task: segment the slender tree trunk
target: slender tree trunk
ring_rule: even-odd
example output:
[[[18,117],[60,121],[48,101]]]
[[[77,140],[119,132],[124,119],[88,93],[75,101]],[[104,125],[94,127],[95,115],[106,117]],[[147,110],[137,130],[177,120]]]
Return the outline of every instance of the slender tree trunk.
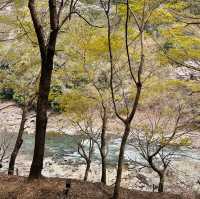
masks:
[[[90,169],[91,161],[89,160],[87,161],[86,162],[86,167],[84,177],[84,181],[87,181],[88,177],[88,174]]]
[[[118,199],[119,197],[120,186],[122,173],[122,168],[124,159],[124,155],[126,143],[130,132],[130,123],[126,123],[125,126],[124,134],[122,138],[120,149],[118,162],[117,175],[114,189],[113,198],[114,199]]]
[[[160,180],[158,188],[158,192],[164,192],[164,174],[159,174]]]
[[[106,136],[107,120],[107,115],[105,107],[104,110],[102,121],[103,122],[102,125],[101,141],[101,154],[100,152],[101,156],[102,164],[102,169],[101,182],[104,184],[106,184],[106,178],[107,176],[106,171],[107,167],[106,158],[106,139],[105,134]]]
[[[24,106],[22,110],[22,116],[19,130],[15,145],[15,146],[12,152],[11,157],[9,162],[8,175],[13,175],[14,173],[15,159],[16,161],[17,156],[23,142],[23,138],[22,138],[23,136],[25,124],[26,121],[27,107]]]
[[[102,154],[101,156],[102,162],[102,169],[101,182],[104,184],[106,184],[107,172],[106,173],[107,169],[106,156]]]
[[[148,162],[151,167],[158,175],[160,179],[158,187],[158,192],[163,192],[164,190],[164,180],[165,172],[167,167],[164,168],[164,170],[160,170],[155,166],[153,162],[153,157],[155,156],[151,156],[148,158]]]

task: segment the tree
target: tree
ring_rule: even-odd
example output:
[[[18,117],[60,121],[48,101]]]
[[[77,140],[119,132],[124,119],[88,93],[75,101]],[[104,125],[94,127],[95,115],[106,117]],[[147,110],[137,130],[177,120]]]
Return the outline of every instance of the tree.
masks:
[[[44,150],[47,119],[48,97],[50,89],[52,73],[53,69],[54,56],[56,51],[56,46],[58,34],[65,23],[71,20],[72,15],[76,15],[89,24],[92,25],[76,8],[77,2],[72,0],[70,2],[63,0],[59,2],[55,0],[49,0],[48,4],[48,8],[50,25],[50,31],[48,36],[46,39],[45,29],[45,25],[41,21],[38,16],[38,12],[36,10],[36,0],[30,0],[28,5],[30,12],[35,31],[37,38],[40,51],[41,61],[41,74],[39,88],[38,99],[37,103],[36,126],[35,145],[34,150],[34,154],[32,163],[29,178],[36,178],[40,177],[43,165]],[[67,12],[63,16],[61,16],[63,12]]]
[[[195,1],[181,1],[178,3],[183,5],[178,7],[172,5],[170,8],[170,13],[177,19],[172,21],[172,26],[167,26],[159,28],[159,37],[154,39],[155,42],[160,49],[160,53],[159,58],[163,65],[169,65],[173,66],[172,76],[173,74],[177,78],[183,81],[181,82],[188,81],[184,83],[189,87],[193,87],[190,94],[188,92],[187,95],[191,95],[191,98],[188,104],[191,104],[191,113],[193,113],[194,121],[198,118],[198,114],[199,104],[198,106],[199,96],[198,87],[200,67],[199,53],[200,53],[199,47],[200,43],[199,34],[199,29],[197,24],[192,24],[192,22],[196,21],[199,15],[198,13],[191,11],[194,10],[199,9]],[[189,18],[191,23],[191,24],[186,25]]]
[[[198,27],[199,29],[200,21],[200,10],[199,3],[197,1],[191,0],[183,0],[185,1],[180,1],[179,4],[181,4],[185,5],[183,9],[177,9],[177,7],[174,7],[171,11],[176,17],[179,21],[184,23],[187,25],[185,26],[190,26],[194,25]]]
[[[158,192],[163,192],[164,188],[165,178],[166,172],[174,158],[175,152],[168,150],[171,146],[176,146],[176,147],[184,145],[190,144],[190,140],[188,136],[189,130],[183,122],[183,115],[184,117],[183,107],[179,105],[172,110],[168,107],[162,108],[158,105],[157,107],[149,109],[146,113],[146,120],[144,119],[141,124],[138,124],[136,128],[133,129],[132,138],[133,142],[131,144],[139,153],[143,161],[136,160],[132,162],[142,168],[142,169],[146,167],[151,169],[158,174],[159,177]],[[189,126],[189,123],[186,124]],[[174,114],[176,111],[176,115]]]
[[[132,105],[130,111],[124,97],[124,102],[127,112],[126,118],[124,118],[120,114],[117,107],[116,102],[117,101],[115,95],[116,90],[116,86],[114,86],[114,79],[116,76],[116,74],[114,78],[114,75],[116,72],[116,68],[114,64],[113,52],[112,47],[111,26],[112,28],[111,21],[111,1],[110,1],[105,5],[102,0],[101,2],[102,6],[105,12],[107,23],[108,33],[107,31],[108,46],[110,66],[110,86],[112,98],[112,102],[114,107],[114,111],[119,120],[124,124],[124,132],[122,136],[122,139],[120,147],[118,162],[117,174],[114,191],[113,196],[114,199],[118,199],[119,197],[119,190],[121,181],[122,171],[122,166],[124,158],[124,153],[126,144],[130,131],[130,126],[136,112],[141,93],[142,85],[141,77],[144,64],[144,26],[146,22],[146,17],[144,11],[142,17],[141,24],[138,23],[137,18],[134,18],[137,25],[138,31],[139,29],[140,52],[140,58],[138,70],[136,73],[137,75],[136,76],[134,75],[131,61],[129,44],[128,39],[128,33],[130,18],[130,12],[129,1],[126,2],[126,6],[124,6],[125,10],[125,19],[124,23],[125,45],[126,57],[127,59],[130,77],[130,81],[132,81],[136,89],[136,93],[134,95],[134,101]],[[125,93],[123,87],[122,89],[123,97]],[[118,78],[120,77],[118,75],[117,78]]]
[[[70,55],[72,59],[69,61],[70,67],[69,69],[68,65],[58,68],[54,74],[55,83],[62,88],[63,96],[57,98],[58,105],[60,103],[68,117],[71,120],[75,127],[84,132],[85,127],[80,128],[82,123],[88,124],[92,121],[95,121],[95,124],[89,128],[94,132],[99,129],[98,133],[83,133],[93,139],[100,153],[102,165],[102,169],[101,182],[106,184],[106,174],[107,166],[106,159],[108,151],[107,148],[107,126],[111,115],[109,86],[107,66],[101,67],[104,63],[105,51],[104,52],[105,47],[104,43],[106,39],[104,35],[105,31],[102,29],[97,30],[93,27],[85,25],[79,21],[78,22],[70,27],[71,31],[70,40],[67,38],[68,47],[64,46],[66,55]],[[83,110],[84,105],[88,103],[91,102],[90,106]],[[73,100],[69,100],[71,95]]]
[[[106,184],[106,169],[107,171],[106,157],[108,152],[107,147],[106,137],[107,123],[108,117],[107,119],[106,111],[102,109],[101,101],[98,101],[98,97],[97,93],[93,93],[87,86],[87,90],[82,88],[82,90],[78,89],[69,91],[61,97],[60,102],[62,108],[74,127],[79,130],[81,134],[86,140],[90,140],[91,146],[90,144],[88,155],[83,153],[82,157],[89,160],[85,162],[88,163],[88,168],[91,160],[93,145],[96,145],[100,153],[102,164],[102,169],[101,182]],[[79,151],[85,151],[83,145],[79,143]]]
[[[10,160],[9,163],[8,173],[9,175],[13,175],[14,173],[15,162],[20,149],[23,143],[23,136],[25,128],[26,128],[25,125],[27,119],[27,115],[28,111],[32,108],[34,101],[36,97],[36,94],[32,94],[34,95],[26,97],[23,96],[25,100],[21,106],[22,108],[22,112],[20,125],[19,129],[18,134],[15,145],[11,154]]]
[[[36,126],[35,143],[34,154],[29,177],[32,178],[38,178],[41,176],[41,172],[43,167],[43,162],[44,150],[45,138],[47,119],[48,97],[51,81],[51,76],[53,68],[53,57],[54,59],[56,41],[59,29],[59,17],[60,17],[57,13],[56,1],[49,1],[49,7],[50,21],[51,29],[49,37],[46,42],[45,39],[43,27],[41,23],[38,18],[34,0],[29,0],[29,8],[31,16],[37,37],[40,50],[41,60],[41,75],[39,87],[39,92],[37,105]],[[61,3],[60,10],[63,6]]]
[[[84,181],[87,181],[88,177],[88,174],[90,169],[91,161],[94,149],[94,142],[92,138],[87,139],[89,140],[82,140],[82,141],[78,143],[78,152],[83,159],[84,159],[86,163],[86,167],[84,177]],[[89,141],[88,153],[86,150],[88,149],[84,149],[87,147],[83,144],[86,142]]]
[[[107,27],[108,49],[110,65],[110,87],[114,111],[118,119],[123,123],[124,127],[118,161],[117,176],[113,196],[114,199],[119,198],[119,190],[121,181],[122,169],[125,148],[130,132],[131,125],[138,107],[144,82],[151,74],[150,69],[154,67],[147,63],[148,58],[147,53],[148,50],[147,43],[152,41],[147,37],[152,35],[151,29],[155,29],[162,25],[171,23],[174,18],[173,16],[169,14],[168,9],[172,3],[167,1],[143,1],[127,1],[118,6],[118,14],[113,12],[111,1],[105,2],[101,0],[101,4],[104,10],[107,21]],[[124,33],[124,43],[121,48],[121,54],[117,57],[112,48],[114,42],[113,37],[116,31],[121,29]],[[121,18],[121,27],[119,23],[115,24],[115,16],[117,15]],[[126,74],[122,78],[122,71]]]
[[[69,7],[69,12],[61,20],[61,13],[66,9],[68,3],[63,1],[59,2],[55,0],[49,0],[48,4],[48,8],[50,24],[50,31],[48,37],[46,39],[44,26],[40,20],[38,15],[38,11],[36,11],[36,0],[29,0],[28,6],[30,11],[31,16],[37,38],[40,51],[41,61],[41,74],[39,86],[38,100],[37,103],[36,126],[35,143],[33,159],[30,171],[29,178],[37,178],[41,177],[41,173],[43,166],[44,149],[47,120],[48,98],[49,93],[50,89],[54,58],[56,45],[58,34],[62,27],[71,17],[71,15],[75,8],[76,2],[71,1]]]
[[[25,125],[27,118],[28,111],[33,108],[37,94],[37,89],[39,74],[38,67],[39,69],[38,61],[35,57],[38,52],[34,48],[30,42],[23,40],[12,42],[12,47],[4,55],[4,59],[9,63],[7,67],[0,70],[0,89],[10,89],[14,92],[12,97],[17,103],[21,109],[21,118],[20,125],[16,141],[10,158],[9,165],[8,174],[13,175],[14,172],[15,162],[16,159],[23,142],[23,136],[25,128]],[[20,48],[21,45],[25,44],[26,41],[26,48]],[[35,68],[31,67],[31,63],[35,65]],[[19,78],[20,75],[20,80]]]
[[[9,167],[8,172],[9,175],[13,175],[14,173],[15,162],[19,151],[22,145],[23,141],[22,137],[24,132],[25,127],[26,117],[27,112],[26,107],[23,107],[22,110],[22,116],[20,124],[20,126],[17,138],[13,151],[12,151],[9,163]]]
[[[180,68],[187,68],[193,73],[196,71],[200,72],[199,65],[200,67],[199,60],[199,55],[198,57],[199,51],[199,22],[200,16],[199,7],[195,1],[191,1],[185,0],[187,1],[180,1],[177,3],[172,1],[171,5],[169,5],[169,13],[175,18],[171,22],[172,26],[166,26],[160,27],[158,31],[159,33],[159,38],[153,38],[159,47],[161,51],[161,59],[165,65],[167,63]]]
[[[144,83],[144,89],[141,96],[140,110],[139,119],[136,119],[135,124],[132,128],[132,132],[130,138],[130,145],[134,147],[138,152],[138,158],[132,161],[137,167],[138,165],[140,171],[144,168],[150,168],[157,174],[160,179],[158,186],[160,192],[162,191],[165,183],[165,175],[167,175],[168,171],[177,168],[173,168],[173,162],[177,156],[177,152],[180,148],[182,146],[186,147],[191,145],[192,143],[191,139],[194,131],[198,130],[198,126],[195,121],[194,113],[191,113],[190,103],[193,97],[190,94],[193,89],[199,88],[197,83],[195,87],[193,82],[174,78],[175,79],[169,79],[165,70],[164,74],[159,72],[157,76],[153,76]],[[148,91],[150,87],[151,92]],[[176,179],[174,183],[177,183]]]

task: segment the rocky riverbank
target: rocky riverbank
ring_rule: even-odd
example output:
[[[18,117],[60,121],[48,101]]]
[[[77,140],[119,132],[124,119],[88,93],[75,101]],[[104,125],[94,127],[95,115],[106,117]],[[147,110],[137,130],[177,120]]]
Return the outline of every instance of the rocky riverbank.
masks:
[[[171,170],[167,173],[165,187],[165,191],[180,194],[180,193],[188,197],[194,196],[196,194],[200,192],[200,186],[196,183],[198,179],[198,175],[200,171],[200,168],[194,162],[188,161],[186,162],[182,161],[174,163],[174,170]],[[83,160],[76,161],[68,160],[61,162],[54,160],[50,157],[46,157],[44,161],[43,175],[48,177],[67,178],[76,179],[80,180],[83,179],[85,168],[85,164]],[[135,189],[145,191],[153,191],[153,185],[157,185],[159,180],[157,175],[150,169],[144,169],[140,171],[132,165],[124,165],[123,169],[122,184],[121,182],[122,187],[130,189]],[[31,158],[24,155],[20,154],[17,159],[16,164],[17,174],[21,176],[28,176],[31,163]],[[93,161],[90,172],[89,171],[88,181],[96,183],[100,181],[101,169],[100,163],[97,161]],[[112,186],[114,184],[116,175],[116,168],[110,165],[107,170],[107,181],[108,185]],[[6,174],[7,170],[7,164],[0,170]],[[193,177],[196,176],[196,178]]]

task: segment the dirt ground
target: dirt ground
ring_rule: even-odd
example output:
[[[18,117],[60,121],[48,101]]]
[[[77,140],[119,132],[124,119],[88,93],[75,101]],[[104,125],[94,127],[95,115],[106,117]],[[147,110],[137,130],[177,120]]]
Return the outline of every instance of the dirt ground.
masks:
[[[103,186],[103,185],[99,183],[95,183],[85,182],[77,180],[72,180],[68,179],[68,180],[57,178],[47,178],[38,180],[28,181],[28,179],[24,177],[10,176],[0,174],[0,199],[111,199],[112,187]],[[167,193],[163,194],[137,191],[124,189],[121,189],[120,195],[121,195],[120,199],[183,199],[183,197]],[[66,181],[71,184],[67,196],[66,195],[65,187]]]

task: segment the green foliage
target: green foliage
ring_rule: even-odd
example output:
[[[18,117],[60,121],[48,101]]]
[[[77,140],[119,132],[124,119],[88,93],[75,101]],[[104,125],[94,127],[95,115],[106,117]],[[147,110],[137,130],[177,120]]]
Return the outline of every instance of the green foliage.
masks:
[[[12,99],[16,101],[17,103],[22,104],[26,103],[28,102],[30,97],[36,92],[37,88],[38,65],[38,61],[35,56],[37,55],[37,51],[36,51],[31,47],[33,46],[26,45],[27,48],[21,48],[22,45],[24,45],[22,41],[18,43],[17,40],[13,45],[8,51],[4,58],[7,61],[4,63],[10,63],[6,69],[0,70],[0,88],[2,89],[13,90],[13,92]],[[34,67],[31,67],[33,63]]]
[[[73,119],[74,120],[81,121],[90,117],[90,113],[94,112],[96,104],[95,100],[91,98],[88,96],[84,95],[81,90],[71,90],[70,92],[65,94],[60,98],[59,102],[61,105],[62,111],[63,109],[65,113],[68,117]]]
[[[4,88],[0,90],[0,99],[6,100],[10,100],[13,99],[14,91],[12,89],[6,88],[8,89]]]
[[[63,132],[59,131],[47,131],[47,136],[50,137],[55,137],[62,136],[65,134]]]
[[[61,110],[60,104],[58,102],[59,97],[62,96],[63,93],[62,90],[61,86],[57,85],[52,85],[50,91],[49,97],[49,101],[50,107],[51,107],[53,111],[58,112],[62,111]]]
[[[18,103],[16,104],[20,104],[20,105],[24,104],[25,99],[24,96],[20,95],[16,93],[14,93],[13,98],[14,101]]]
[[[14,0],[15,7],[18,8],[22,8],[26,3],[26,1],[24,0]]]
[[[187,137],[183,138],[182,138],[179,143],[180,146],[190,146],[192,143],[191,138]]]
[[[65,112],[67,116],[80,121],[85,119],[94,117],[94,112],[100,110],[102,101],[112,110],[110,90],[110,69],[106,21],[105,17],[100,10],[100,13],[84,13],[86,17],[94,24],[103,24],[104,28],[95,28],[90,26],[81,19],[75,16],[64,28],[63,32],[59,35],[54,64],[53,81],[49,97],[49,104],[54,111]],[[196,92],[200,92],[199,82],[193,81],[177,80],[169,77],[169,73],[164,70],[169,68],[169,64],[172,63],[168,56],[177,61],[183,63],[189,61],[198,61],[200,52],[200,41],[198,31],[186,26],[173,12],[189,12],[187,7],[191,5],[192,13],[196,13],[195,8],[198,5],[193,1],[167,1],[153,0],[129,0],[130,8],[138,20],[140,25],[142,21],[143,12],[146,21],[144,39],[144,48],[145,60],[142,79],[144,82],[140,103],[141,108],[145,108],[152,105],[163,103],[165,98],[170,100],[176,103],[178,98],[188,103],[188,93]],[[0,62],[0,79],[1,97],[3,98],[16,100],[20,104],[29,99],[38,89],[38,81],[34,82],[39,73],[40,65],[40,55],[38,49],[36,36],[32,24],[26,1],[16,0],[14,10],[6,16],[0,14],[0,23],[7,27],[17,39],[6,43],[0,47],[0,56],[3,61]],[[114,13],[116,7],[112,7],[111,22],[111,42],[113,53],[113,57],[116,73],[114,78],[115,94],[115,98],[118,104],[117,108],[122,115],[127,115],[125,104],[130,108],[133,104],[136,91],[135,86],[130,84],[131,79],[129,73],[127,65],[127,59],[125,47],[124,26],[126,11],[126,5],[119,3],[117,6],[117,13]],[[134,76],[136,75],[140,59],[140,45],[138,37],[139,32],[134,18],[130,13],[128,32],[130,59],[133,69]],[[37,1],[37,13],[43,12],[47,5],[48,1]],[[39,20],[41,20],[44,26],[45,31],[49,22],[45,16]],[[171,115],[172,110],[165,108],[162,113]],[[94,0],[81,1],[88,4],[93,4]],[[156,132],[162,132],[158,128]],[[146,79],[151,72],[150,77]]]

